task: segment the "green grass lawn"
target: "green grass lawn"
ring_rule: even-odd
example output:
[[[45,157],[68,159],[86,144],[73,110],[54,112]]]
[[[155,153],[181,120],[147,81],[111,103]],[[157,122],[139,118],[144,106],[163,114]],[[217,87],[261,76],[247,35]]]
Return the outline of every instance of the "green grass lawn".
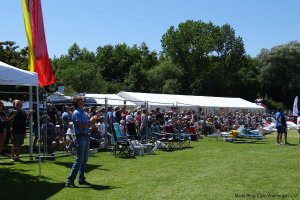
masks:
[[[70,156],[57,156],[55,161],[43,161],[42,166],[42,178],[38,178],[38,162],[31,162],[25,158],[23,162],[11,163],[4,159],[0,160],[5,163],[0,164],[0,199],[79,199],[83,200],[92,199],[141,199],[145,200],[158,199],[204,199],[219,199],[223,200],[242,199],[300,199],[300,175],[299,171],[300,165],[300,148],[296,131],[290,131],[288,136],[291,145],[275,146],[275,134],[268,135],[263,142],[249,143],[230,143],[206,138],[198,142],[191,142],[191,148],[169,152],[156,151],[156,155],[141,156],[129,159],[115,158],[108,152],[100,152],[89,158],[87,174],[87,180],[94,184],[90,186],[85,186],[73,189],[64,187],[65,181],[69,173],[74,158]]]

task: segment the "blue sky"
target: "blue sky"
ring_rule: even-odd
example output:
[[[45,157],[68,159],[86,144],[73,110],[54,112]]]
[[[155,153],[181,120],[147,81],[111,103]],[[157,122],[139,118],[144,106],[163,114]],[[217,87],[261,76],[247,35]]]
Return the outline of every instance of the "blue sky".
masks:
[[[262,48],[269,49],[277,45],[287,43],[294,40],[300,41],[300,0],[294,0],[181,0],[70,0],[42,0],[42,4],[44,17],[44,23],[49,55],[52,58],[67,53],[69,47],[76,42],[82,48],[84,47],[91,51],[96,51],[97,46],[103,46],[108,44],[115,45],[119,43],[125,43],[130,46],[134,44],[140,45],[144,41],[151,51],[155,49],[158,53],[161,49],[161,38],[170,26],[175,26],[187,20],[200,20],[206,22],[210,21],[216,25],[230,24],[235,31],[237,36],[242,36],[245,45],[246,53],[254,57],[259,53]],[[27,46],[27,42],[24,29],[21,0],[0,0],[1,9],[0,14],[0,41],[5,41],[9,40],[14,41],[21,47]]]

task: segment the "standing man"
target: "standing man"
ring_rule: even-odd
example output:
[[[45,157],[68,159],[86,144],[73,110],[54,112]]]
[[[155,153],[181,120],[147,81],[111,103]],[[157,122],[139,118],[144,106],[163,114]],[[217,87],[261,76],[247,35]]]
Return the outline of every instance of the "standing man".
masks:
[[[79,182],[77,182],[81,185],[90,185],[90,183],[86,181],[84,174],[86,167],[88,159],[89,153],[89,143],[90,145],[88,134],[89,129],[89,125],[96,122],[97,116],[92,117],[89,121],[88,116],[88,115],[84,110],[85,103],[82,97],[74,97],[72,101],[73,104],[75,108],[75,110],[72,115],[72,119],[74,126],[76,138],[75,142],[76,146],[76,152],[77,156],[73,164],[71,172],[68,178],[67,179],[66,186],[72,188],[76,187],[74,183],[74,179],[75,180],[78,173],[79,171]]]
[[[287,139],[287,126],[285,117],[283,113],[283,108],[279,107],[281,108],[278,108],[278,112],[275,114],[276,120],[277,136],[277,140],[276,145],[287,144],[288,144]],[[284,143],[282,143],[282,136],[284,133]]]
[[[23,103],[19,100],[14,100],[13,105],[14,109],[12,113],[11,111],[10,118],[12,121],[12,136],[11,141],[13,145],[11,151],[11,161],[20,161],[20,160],[19,156],[21,151],[21,147],[24,143],[24,141],[26,133],[26,129],[27,121],[30,117],[31,116],[31,112],[27,113],[22,109]]]

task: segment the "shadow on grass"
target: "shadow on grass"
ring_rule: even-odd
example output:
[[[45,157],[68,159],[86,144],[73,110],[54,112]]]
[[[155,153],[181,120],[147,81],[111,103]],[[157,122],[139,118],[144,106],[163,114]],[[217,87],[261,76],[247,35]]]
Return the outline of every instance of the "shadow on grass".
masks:
[[[11,166],[15,164],[12,162],[0,162],[0,166],[6,165],[4,166]]]
[[[68,168],[71,170],[73,163],[74,162],[61,162],[57,161],[55,162],[54,163],[54,164],[67,167]],[[93,170],[98,169],[102,166],[100,165],[90,164],[88,163],[86,168],[86,172],[89,172]],[[110,171],[107,169],[101,169],[99,170]]]
[[[120,156],[116,157],[113,158],[117,159],[137,159],[136,156],[129,156],[131,157],[127,156]]]
[[[158,149],[165,152],[183,151],[186,149],[191,149],[195,148],[191,146],[186,146],[184,147],[178,147],[164,148]]]
[[[183,150],[186,149],[193,149],[195,147],[191,146],[186,146],[182,148]]]
[[[293,144],[289,143],[284,145],[287,146],[299,146],[298,142],[297,144]]]
[[[77,187],[80,188],[93,189],[96,190],[107,190],[119,188],[121,187],[116,187],[112,186],[100,185],[92,184],[88,186],[81,186],[83,187],[79,186]]]
[[[269,144],[269,141],[257,140],[251,140],[253,141],[249,140],[235,140],[234,142],[230,142],[230,143],[237,144]]]
[[[40,178],[23,173],[27,170],[14,170],[7,168],[0,168],[0,186],[1,190],[0,195],[0,199],[31,199],[38,200],[47,199],[55,194],[60,191],[64,187],[64,183],[54,183],[48,182],[44,180],[38,180]]]

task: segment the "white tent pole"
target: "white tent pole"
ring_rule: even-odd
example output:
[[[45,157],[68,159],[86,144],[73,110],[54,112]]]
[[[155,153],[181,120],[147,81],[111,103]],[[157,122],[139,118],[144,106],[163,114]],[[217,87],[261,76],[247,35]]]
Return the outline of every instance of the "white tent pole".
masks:
[[[29,128],[30,126],[29,139],[29,148],[30,160],[33,160],[33,113],[32,113],[31,114],[30,120],[30,124]],[[29,86],[29,109],[30,111],[33,112],[33,105],[32,107],[33,102],[32,91],[32,86]]]
[[[107,127],[108,129],[107,125],[108,121],[107,120],[107,115],[108,103],[108,99],[109,98],[105,97],[105,112],[104,117],[105,115],[105,121],[104,119],[105,123],[105,133],[104,144],[104,148],[107,149],[108,147],[108,142],[109,144],[108,140],[107,131],[108,133]]]
[[[40,125],[40,119],[39,104],[39,93],[38,86],[36,86],[36,95],[37,111],[37,129],[38,133],[39,149],[39,177],[41,177],[41,146],[40,139],[41,141]]]

